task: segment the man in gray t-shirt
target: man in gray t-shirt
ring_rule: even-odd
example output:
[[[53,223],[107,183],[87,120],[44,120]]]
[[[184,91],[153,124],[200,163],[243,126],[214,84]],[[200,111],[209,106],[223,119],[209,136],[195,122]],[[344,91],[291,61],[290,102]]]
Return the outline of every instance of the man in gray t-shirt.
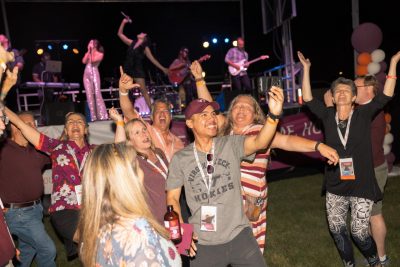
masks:
[[[192,243],[190,256],[195,257],[191,262],[191,267],[202,266],[225,266],[229,265],[254,266],[266,266],[242,207],[240,180],[240,160],[254,160],[254,152],[267,147],[275,134],[279,116],[282,112],[283,96],[282,88],[272,87],[269,102],[269,117],[257,136],[230,136],[215,138],[217,130],[216,110],[220,109],[216,102],[209,102],[203,99],[196,99],[189,104],[185,111],[186,124],[193,132],[195,138],[194,142],[174,155],[170,164],[167,182],[167,205],[173,205],[175,211],[180,215],[179,198],[184,185],[186,197],[192,216],[189,221],[194,227],[194,239],[199,239],[197,244]]]

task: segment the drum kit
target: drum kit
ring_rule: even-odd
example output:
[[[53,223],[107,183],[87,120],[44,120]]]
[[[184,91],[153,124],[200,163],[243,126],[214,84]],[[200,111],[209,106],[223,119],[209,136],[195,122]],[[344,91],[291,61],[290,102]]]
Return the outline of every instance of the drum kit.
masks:
[[[171,105],[171,110],[172,114],[181,114],[182,111],[180,98],[176,88],[171,85],[157,85],[154,83],[147,83],[147,88],[152,102],[160,99],[169,101]],[[143,96],[139,88],[137,87],[130,90],[129,97],[134,104],[135,109],[143,116],[150,115],[151,110],[147,105]],[[118,87],[118,80],[113,77],[107,77],[103,79],[109,83],[110,95],[112,105],[114,108],[114,101],[118,101],[118,93],[114,86]]]

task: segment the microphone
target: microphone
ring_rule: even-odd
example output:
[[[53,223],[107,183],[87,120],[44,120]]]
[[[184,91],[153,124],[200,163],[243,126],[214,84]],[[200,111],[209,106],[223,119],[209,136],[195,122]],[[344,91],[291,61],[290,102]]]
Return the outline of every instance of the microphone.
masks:
[[[129,16],[128,16],[124,13],[121,11],[121,14],[127,19],[129,23],[132,23],[132,21]]]

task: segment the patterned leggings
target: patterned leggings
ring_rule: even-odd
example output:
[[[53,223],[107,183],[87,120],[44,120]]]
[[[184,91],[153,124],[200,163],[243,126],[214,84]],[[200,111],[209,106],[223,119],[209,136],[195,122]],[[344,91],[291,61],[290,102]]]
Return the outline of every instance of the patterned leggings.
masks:
[[[346,221],[347,221],[347,213],[350,206],[351,212],[351,234],[356,244],[364,256],[372,266],[378,262],[379,262],[376,245],[369,233],[369,222],[373,201],[368,199],[363,198],[335,195],[328,192],[326,196],[326,206],[329,229],[332,235],[341,258],[345,267],[355,266],[352,244],[348,233]]]

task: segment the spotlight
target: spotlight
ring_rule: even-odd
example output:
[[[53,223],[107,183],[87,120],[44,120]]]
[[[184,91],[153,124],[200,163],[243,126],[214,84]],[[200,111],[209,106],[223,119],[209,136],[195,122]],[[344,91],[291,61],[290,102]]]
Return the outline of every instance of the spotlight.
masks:
[[[202,72],[202,76],[203,78],[207,75],[206,74],[203,70]]]
[[[213,44],[215,44],[219,41],[218,40],[217,38],[213,38],[212,41]]]
[[[203,46],[204,48],[208,48],[209,46],[209,42],[205,41],[204,43],[203,41]]]
[[[73,50],[72,50],[74,54],[79,54],[79,50],[77,48],[73,48]]]
[[[232,42],[233,46],[235,46],[236,48],[237,44],[237,40],[235,40]]]
[[[229,38],[225,38],[224,41],[225,43],[229,43]]]
[[[62,47],[65,51],[66,50],[68,49],[68,45],[67,44],[63,44]]]
[[[42,55],[44,51],[42,50],[44,49],[41,48],[37,49],[37,53],[38,55]]]
[[[48,44],[47,48],[49,49],[47,50],[52,50],[53,48],[54,47],[50,44]]]

